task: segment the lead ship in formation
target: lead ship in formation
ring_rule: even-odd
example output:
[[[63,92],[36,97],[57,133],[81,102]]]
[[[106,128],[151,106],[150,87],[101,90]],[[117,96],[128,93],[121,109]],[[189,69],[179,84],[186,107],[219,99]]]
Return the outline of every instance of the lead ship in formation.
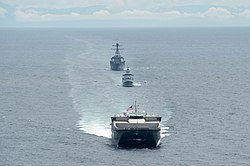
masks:
[[[135,109],[133,109],[133,105],[128,108],[127,110],[128,111],[121,114],[118,114],[112,117],[111,118],[111,124],[112,140],[114,144],[118,147],[131,148],[155,148],[160,144],[161,136],[161,117],[158,117],[154,115],[148,115],[147,113],[139,111],[135,102]]]
[[[112,50],[115,50],[115,55],[111,58],[110,63],[111,70],[119,71],[123,70],[125,65],[125,61],[123,57],[120,54],[120,50],[124,49],[119,47],[121,47],[121,46],[117,41],[116,45],[111,45],[116,48],[112,48]]]

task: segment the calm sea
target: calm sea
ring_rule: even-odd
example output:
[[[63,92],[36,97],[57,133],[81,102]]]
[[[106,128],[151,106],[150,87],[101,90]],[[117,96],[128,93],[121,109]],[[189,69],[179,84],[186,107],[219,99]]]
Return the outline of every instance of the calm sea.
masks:
[[[181,165],[194,166],[203,165],[229,166],[250,165],[250,32],[250,28],[176,28],[162,29],[0,29],[0,165],[7,166],[40,165],[57,166],[68,165],[72,166],[107,165],[132,166],[149,165]],[[161,116],[163,120],[162,143],[158,149],[117,149],[112,145],[110,137],[110,117],[125,110],[136,100],[141,110]],[[135,77],[136,86],[132,88],[121,87],[121,77],[123,71],[109,71],[109,61],[115,52],[109,48],[118,41],[123,47],[122,54]]]

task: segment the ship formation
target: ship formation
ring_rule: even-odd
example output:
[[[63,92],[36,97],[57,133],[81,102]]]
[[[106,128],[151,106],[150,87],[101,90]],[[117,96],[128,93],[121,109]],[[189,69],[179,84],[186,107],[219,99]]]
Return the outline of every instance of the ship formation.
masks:
[[[111,117],[111,134],[113,143],[116,147],[135,148],[155,148],[159,146],[161,138],[161,117],[153,115],[151,115],[139,110],[138,106],[135,101],[135,104],[130,106],[125,112],[115,115]],[[113,46],[112,50],[115,50],[115,55],[111,58],[110,62],[110,66],[111,70],[116,71],[123,71],[125,67],[125,59],[120,55],[120,50],[124,50],[118,42]],[[134,76],[131,72],[129,67],[127,67],[124,74],[122,74],[122,86],[127,87],[134,87]]]

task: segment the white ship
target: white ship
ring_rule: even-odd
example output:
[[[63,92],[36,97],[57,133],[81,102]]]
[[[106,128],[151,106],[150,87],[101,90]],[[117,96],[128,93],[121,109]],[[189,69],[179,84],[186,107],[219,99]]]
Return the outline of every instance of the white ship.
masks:
[[[122,85],[125,87],[130,87],[134,86],[133,83],[134,79],[134,75],[130,73],[130,70],[127,66],[126,73],[125,72],[122,76]]]
[[[139,111],[135,104],[135,109],[133,109],[133,104],[132,106],[128,108],[127,112],[120,114],[114,115],[116,116],[111,117],[111,123],[112,139],[114,144],[118,147],[123,147],[128,148],[126,147],[145,148],[155,148],[160,144],[161,136],[161,117],[160,117],[153,115],[148,115],[147,113]]]

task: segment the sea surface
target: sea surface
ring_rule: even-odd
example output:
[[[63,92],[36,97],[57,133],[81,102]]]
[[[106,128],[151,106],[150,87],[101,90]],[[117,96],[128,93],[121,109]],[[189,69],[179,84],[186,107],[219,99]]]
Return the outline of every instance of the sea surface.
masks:
[[[64,165],[75,166],[97,166],[108,165],[131,166],[154,165],[163,166],[167,165],[180,166],[250,166],[250,160],[250,28],[189,28],[121,29],[34,29],[22,28],[24,29],[0,29],[0,166],[60,166]],[[110,117],[127,109],[135,100],[139,104],[139,109],[162,117],[162,138],[160,147],[155,149],[127,149],[117,148],[112,144],[110,136]],[[121,76],[125,71],[110,71],[109,59],[114,55],[114,51],[109,48],[118,41],[124,49],[120,51],[135,77],[136,86],[131,88],[121,87]]]

